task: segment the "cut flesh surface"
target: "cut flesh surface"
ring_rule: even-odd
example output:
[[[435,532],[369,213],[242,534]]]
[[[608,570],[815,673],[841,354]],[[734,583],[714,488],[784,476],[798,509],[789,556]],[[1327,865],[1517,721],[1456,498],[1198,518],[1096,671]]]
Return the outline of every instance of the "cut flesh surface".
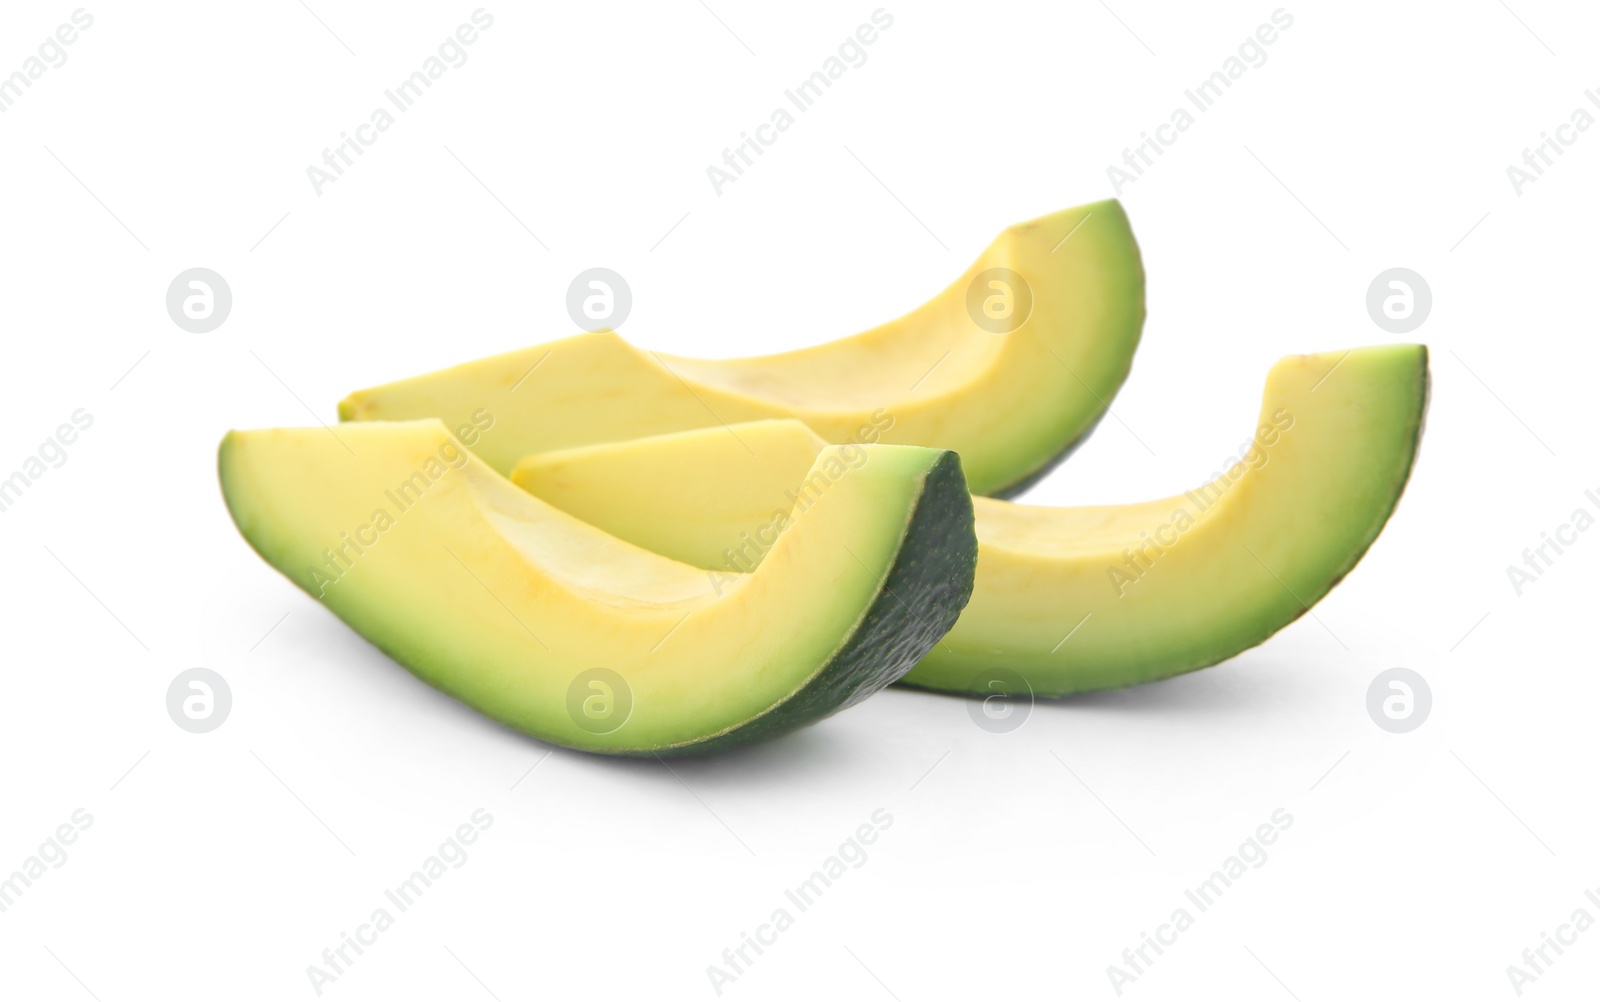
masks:
[[[1036,694],[1055,695],[1132,685],[1215,664],[1256,645],[1307,611],[1350,571],[1383,528],[1406,483],[1420,439],[1428,391],[1427,351],[1420,345],[1400,345],[1284,358],[1270,371],[1252,447],[1226,461],[1212,481],[1182,494],[1140,504],[1053,508],[975,498],[979,555],[974,595],[953,630],[901,681],[919,687],[987,695],[996,669],[1016,671]],[[775,517],[811,497],[805,487],[823,440],[797,421],[773,421],[537,455],[521,463],[512,478],[527,489],[615,534],[705,568],[743,569],[761,560],[761,538]]]
[[[219,470],[225,500],[242,534],[266,560],[415,675],[489,716],[548,742],[596,752],[661,755],[722,749],[783,733],[850,705],[900,677],[947,630],[968,598],[975,552],[970,499],[955,454],[939,450],[876,445],[870,464],[831,484],[827,494],[774,535],[758,572],[715,576],[618,539],[522,491],[474,457],[436,419],[323,428],[231,432],[220,447]],[[814,457],[826,464],[831,448]]]
[[[911,313],[859,334],[784,354],[736,360],[698,360],[636,349],[612,331],[578,335],[353,393],[339,405],[343,421],[439,418],[455,428],[483,409],[497,422],[472,448],[495,469],[506,474],[525,454],[769,418],[801,419],[830,443],[881,442],[949,448],[960,453],[970,486],[976,494],[1013,494],[1049,469],[1093,428],[1129,371],[1144,319],[1144,277],[1138,249],[1120,203],[1109,200],[1056,213],[1006,229],[959,279]]]

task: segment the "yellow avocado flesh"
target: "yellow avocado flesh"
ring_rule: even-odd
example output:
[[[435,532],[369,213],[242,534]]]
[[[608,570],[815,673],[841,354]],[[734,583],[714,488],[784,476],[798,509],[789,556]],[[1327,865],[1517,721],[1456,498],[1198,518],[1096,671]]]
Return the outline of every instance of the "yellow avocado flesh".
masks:
[[[1015,491],[1046,470],[1091,429],[1128,373],[1144,319],[1144,277],[1137,246],[1120,203],[1109,201],[1070,209],[1010,227],[950,286],[906,316],[850,337],[783,354],[736,360],[693,360],[634,348],[612,331],[578,335],[354,393],[339,404],[343,421],[440,418],[454,428],[481,409],[495,416],[496,430],[473,445],[490,466],[505,474],[526,454],[775,417],[802,420],[830,443],[883,442],[953,449],[960,453],[969,485],[978,495]]]
[[[1270,371],[1253,445],[1227,460],[1210,483],[1173,497],[1132,505],[1048,508],[975,498],[979,555],[973,597],[952,631],[901,681],[914,686],[987,695],[996,668],[1017,671],[1036,694],[1056,695],[1136,684],[1215,664],[1265,640],[1314,605],[1354,566],[1386,522],[1406,482],[1420,437],[1428,386],[1427,352],[1423,346],[1403,345],[1286,357]],[[751,546],[779,514],[811,496],[803,486],[823,441],[798,421],[771,421],[531,456],[512,475],[518,485],[609,531],[705,568],[747,567],[760,559],[761,546]]]
[[[872,463],[839,482],[776,536],[759,571],[746,575],[712,575],[619,540],[515,487],[466,450],[437,420],[229,433],[220,448],[219,469],[225,500],[242,534],[266,560],[421,679],[498,720],[549,742],[593,751],[638,754],[708,750],[771,736],[848,705],[898,677],[947,629],[967,597],[973,556],[970,502],[953,453],[885,445],[872,448]],[[915,573],[925,562],[959,585],[920,588]],[[923,620],[897,624],[889,607],[902,600],[919,604]],[[597,667],[616,674],[602,689],[575,678]],[[886,583],[897,581],[900,597],[885,596]]]

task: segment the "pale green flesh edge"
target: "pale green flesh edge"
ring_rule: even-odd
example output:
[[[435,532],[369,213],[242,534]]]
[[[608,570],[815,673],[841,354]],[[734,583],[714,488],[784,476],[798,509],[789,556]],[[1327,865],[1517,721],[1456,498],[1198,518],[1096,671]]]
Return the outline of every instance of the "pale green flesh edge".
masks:
[[[471,672],[470,661],[457,650],[441,657],[436,640],[453,630],[427,608],[406,610],[368,601],[359,590],[342,589],[335,600],[317,599],[358,634],[419,679],[513,729],[565,747],[605,754],[648,756],[696,755],[726,750],[779,736],[852,705],[903,675],[950,629],[969,596],[976,557],[970,497],[955,454],[944,452],[922,473],[918,496],[904,520],[888,530],[899,534],[895,554],[870,604],[863,608],[854,626],[835,648],[817,653],[816,668],[761,711],[746,718],[698,729],[691,724],[676,728],[678,736],[629,744],[622,734],[593,736],[566,725],[564,705],[548,707],[548,720],[530,719],[525,713],[510,713],[478,694],[463,673]],[[228,441],[219,451],[219,477],[225,499],[243,536],[263,559],[316,599],[302,573],[304,563],[270,526],[259,524],[230,482]]]

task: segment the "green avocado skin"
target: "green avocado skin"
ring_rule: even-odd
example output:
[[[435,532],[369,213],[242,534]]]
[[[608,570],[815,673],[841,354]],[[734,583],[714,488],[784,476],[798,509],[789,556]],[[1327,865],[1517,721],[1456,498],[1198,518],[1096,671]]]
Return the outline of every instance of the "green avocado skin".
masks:
[[[1117,260],[1125,268],[1127,309],[1120,323],[1101,333],[1108,344],[1118,336],[1127,338],[1127,349],[1108,356],[1108,368],[1101,375],[1075,381],[1093,395],[1098,406],[1091,412],[1066,422],[1035,454],[1037,458],[1031,466],[1014,470],[1006,483],[975,491],[981,495],[1009,501],[1025,494],[1071,457],[1093,434],[1108,412],[1110,403],[1121,390],[1131,372],[1147,315],[1145,270],[1141,252],[1123,207],[1115,200],[1095,205],[1095,212],[1114,217],[1127,239]]]
[[[1369,550],[1397,509],[1417,461],[1432,395],[1430,356],[1426,346],[1418,346],[1413,377],[1415,407],[1403,423],[1405,446],[1399,452],[1402,459],[1389,483],[1387,503],[1376,513],[1346,557],[1330,570],[1323,582],[1313,589],[1298,589],[1294,596],[1299,607],[1280,619],[1271,620],[1235,636],[1216,649],[1182,663],[1161,664],[1127,674],[1126,678],[1106,684],[1084,685],[1075,681],[1064,682],[1039,675],[1025,665],[1009,665],[1023,676],[1033,697],[1058,699],[1099,691],[1118,690],[1165,680],[1222,663],[1261,644],[1309,612],[1349,574]],[[975,685],[926,684],[915,676],[898,682],[903,687],[950,695],[984,697],[988,691]],[[987,668],[975,662],[971,670],[983,672]]]
[[[922,491],[909,520],[895,560],[875,599],[847,641],[819,671],[788,698],[762,714],[710,738],[648,752],[629,752],[635,756],[680,757],[721,752],[770,739],[810,724],[857,703],[904,676],[945,636],[971,597],[977,557],[973,507],[957,453],[946,451],[925,476]]]
[[[590,748],[576,749],[593,754],[644,758],[687,757],[723,752],[768,740],[810,724],[861,701],[904,676],[947,634],[972,595],[977,554],[973,505],[957,453],[944,451],[927,471],[889,571],[874,600],[838,651],[780,704],[721,733],[675,745],[620,751]],[[303,580],[285,570],[282,555],[262,546],[257,537],[245,529],[230,499],[231,457],[226,439],[218,452],[218,475],[225,503],[246,541],[260,557],[302,591],[321,602]],[[406,652],[375,638],[344,611],[327,607],[362,638],[409,671],[412,663]]]

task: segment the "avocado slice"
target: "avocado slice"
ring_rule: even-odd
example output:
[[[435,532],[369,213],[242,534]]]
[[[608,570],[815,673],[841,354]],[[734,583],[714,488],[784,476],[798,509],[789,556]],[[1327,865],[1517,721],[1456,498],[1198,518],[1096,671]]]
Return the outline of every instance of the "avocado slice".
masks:
[[[1138,249],[1123,208],[1112,200],[1058,212],[1005,230],[961,277],[918,309],[866,332],[802,350],[755,358],[716,361],[677,357],[634,348],[612,331],[578,335],[353,393],[338,405],[342,421],[440,418],[453,428],[481,407],[493,412],[512,431],[485,437],[472,446],[489,465],[505,474],[526,454],[768,418],[801,419],[829,442],[887,442],[957,450],[974,494],[1010,496],[1031,484],[1092,430],[1129,372],[1144,320],[1144,277]]]
[[[774,536],[759,570],[747,575],[712,575],[617,539],[520,490],[467,451],[438,420],[343,426],[230,432],[220,446],[219,471],[224,499],[241,533],[264,559],[419,678],[497,720],[550,743],[594,752],[660,756],[723,750],[785,733],[859,701],[902,675],[948,630],[970,595],[975,556],[971,502],[957,456],[945,450],[873,446],[869,465],[831,481],[825,495]]]
[[[1057,695],[1134,685],[1213,665],[1258,644],[1303,614],[1347,574],[1383,528],[1405,485],[1419,444],[1428,392],[1428,355],[1423,345],[1401,345],[1283,358],[1269,373],[1257,433],[1210,483],[1174,497],[1139,504],[1068,508],[1025,506],[981,497],[974,502],[979,553],[974,596],[950,634],[901,681],[931,689],[990,696],[995,669],[1018,671],[1037,695]],[[797,421],[771,421],[718,429],[529,456],[512,473],[517,484],[607,531],[699,567],[742,570],[758,561],[774,516],[805,508],[821,439]],[[846,447],[836,458],[871,465]],[[650,484],[647,501],[636,489]]]

